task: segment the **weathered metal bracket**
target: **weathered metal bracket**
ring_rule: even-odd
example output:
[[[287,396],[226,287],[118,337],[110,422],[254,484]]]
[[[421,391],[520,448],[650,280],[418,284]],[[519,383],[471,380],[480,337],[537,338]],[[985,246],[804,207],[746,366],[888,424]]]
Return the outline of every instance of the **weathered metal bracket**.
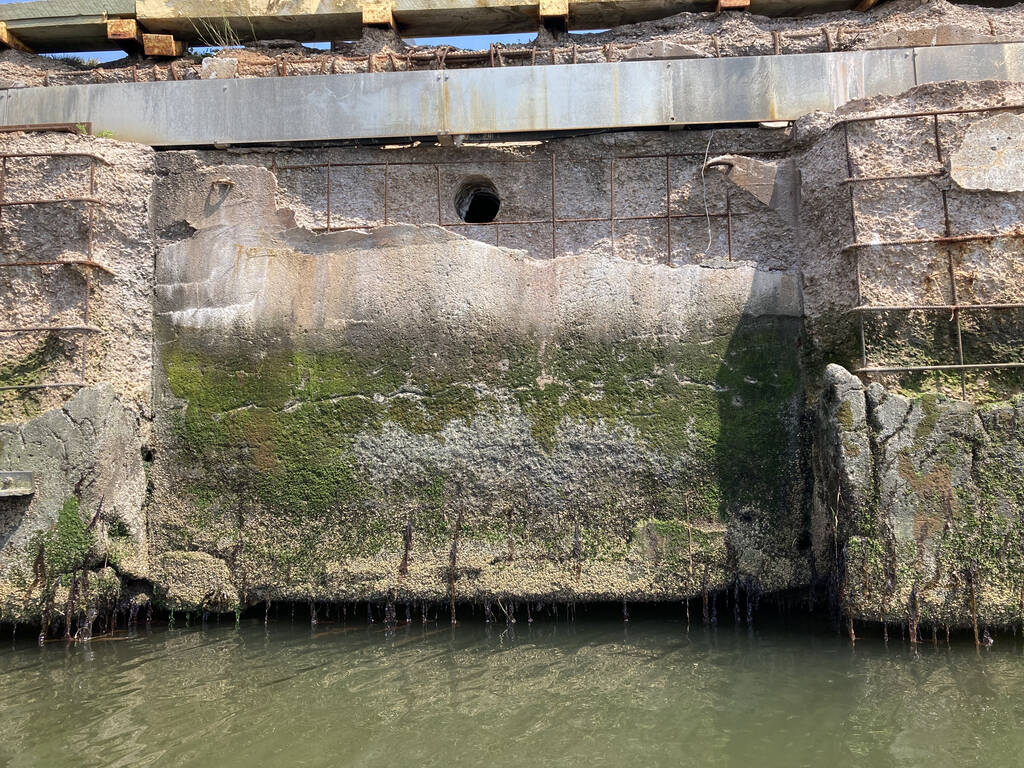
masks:
[[[7,471],[5,472],[0,472],[0,497],[11,497],[28,496],[34,494],[34,476],[33,472],[27,471]]]

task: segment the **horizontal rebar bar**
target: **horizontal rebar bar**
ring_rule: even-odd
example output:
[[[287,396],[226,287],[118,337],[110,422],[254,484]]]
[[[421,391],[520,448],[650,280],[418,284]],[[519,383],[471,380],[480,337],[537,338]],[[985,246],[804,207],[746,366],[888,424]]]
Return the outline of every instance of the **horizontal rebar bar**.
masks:
[[[891,180],[915,179],[937,177],[944,175],[946,169],[938,169],[938,170],[908,174],[900,174],[869,176],[850,177],[843,180],[839,183],[846,184]]]
[[[273,170],[280,171],[309,170],[330,168],[353,168],[421,166],[478,165],[507,164],[533,164],[546,166],[547,158],[538,159],[528,158],[526,159],[493,159],[475,160],[471,159],[430,161],[413,161],[395,160],[367,162],[328,162],[282,165],[276,165]],[[649,159],[658,160],[704,156],[704,151],[650,154],[616,155],[615,160],[634,160]],[[719,154],[768,155],[783,154],[787,150],[779,149],[752,150],[746,149],[722,149]],[[593,158],[598,162],[610,162],[610,158]]]
[[[0,207],[59,204],[64,203],[87,203],[92,204],[105,205],[102,200],[92,197],[72,197],[74,198],[24,200],[0,202]]]
[[[906,119],[920,117],[931,117],[947,115],[954,115],[973,114],[992,111],[1024,110],[1024,103],[982,107],[956,108],[887,114],[864,116],[856,116],[843,118],[837,121],[836,125],[847,123],[855,123],[879,120],[900,119]]]
[[[1024,238],[1024,231],[1012,231],[987,234],[980,233],[967,235],[939,236],[883,241],[873,243],[859,242],[851,243],[843,247],[843,251],[855,249],[877,247],[888,247],[923,244],[950,244],[979,241]]]
[[[447,228],[462,227],[483,227],[537,225],[566,224],[593,223],[610,223],[611,219],[607,217],[595,217],[591,218],[570,218],[524,220],[496,220],[491,222],[471,223],[461,221],[445,223],[440,225]],[[681,214],[677,213],[640,216],[618,216],[614,217],[615,222],[642,221],[664,221],[668,219],[690,219],[723,218],[751,215],[757,215],[755,211],[740,212],[702,213]],[[311,231],[322,233],[372,228],[380,225],[373,222],[367,223],[326,227],[322,226],[311,227]]]
[[[863,305],[851,308],[850,312],[876,312],[899,311],[941,311],[945,312],[977,310],[991,310],[1024,309],[1024,303],[984,303],[982,304],[911,305]]]
[[[80,266],[99,270],[111,275],[115,275],[113,271],[104,265],[94,261],[86,259],[78,259],[72,260],[51,260],[20,262],[4,262],[0,263],[0,268],[30,267],[67,265]]]
[[[15,158],[86,158],[92,160],[98,161],[109,166],[109,161],[102,157],[93,153],[83,152],[8,152],[6,153],[0,153],[0,158],[4,158],[8,159]],[[17,128],[22,128],[25,126],[14,126]],[[10,127],[4,126],[2,130]]]
[[[101,333],[102,330],[93,326],[25,326],[21,327],[0,327],[0,334],[13,334],[26,333],[49,332],[76,333]]]
[[[0,391],[27,390],[49,389],[62,388],[82,388],[88,385],[81,382],[57,382],[59,383],[47,384],[24,385],[10,386],[0,386]]]
[[[951,370],[972,370],[995,369],[1024,368],[1024,362],[1010,362],[1005,363],[959,364],[911,366],[873,366],[854,369],[854,373],[900,373],[934,371]]]

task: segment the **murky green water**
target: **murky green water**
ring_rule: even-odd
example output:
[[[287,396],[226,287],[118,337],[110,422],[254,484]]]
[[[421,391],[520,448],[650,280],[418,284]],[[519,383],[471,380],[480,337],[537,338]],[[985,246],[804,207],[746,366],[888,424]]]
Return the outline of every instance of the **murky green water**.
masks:
[[[1024,656],[1008,636],[978,653],[970,643],[922,647],[918,656],[898,641],[860,640],[855,649],[831,633],[782,627],[691,629],[671,620],[578,620],[574,623],[539,622],[514,626],[411,624],[388,634],[380,624],[325,624],[244,622],[239,632],[228,624],[169,631],[164,628],[78,646],[53,643],[38,649],[29,640],[0,644],[0,764],[12,766],[464,766],[927,766],[1012,766],[1024,764]]]

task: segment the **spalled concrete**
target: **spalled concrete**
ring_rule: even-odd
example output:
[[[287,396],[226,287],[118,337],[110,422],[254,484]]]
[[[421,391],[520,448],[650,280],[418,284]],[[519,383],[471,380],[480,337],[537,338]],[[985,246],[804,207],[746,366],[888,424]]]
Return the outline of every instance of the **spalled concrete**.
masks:
[[[130,499],[86,492],[70,479],[63,452],[84,426],[24,394],[6,395],[10,435],[53,426],[54,438],[31,455],[5,444],[1,469],[30,470],[58,485],[12,513],[19,544],[2,553],[6,605],[21,605],[38,573],[30,544],[117,510],[115,533],[136,547],[115,564],[121,608],[139,607],[139,589],[168,610],[224,610],[267,601],[710,600],[723,589],[777,593],[823,587],[851,618],[916,620],[963,625],[1016,622],[1011,588],[1021,571],[1012,558],[973,568],[965,542],[981,530],[987,546],[1014,542],[1020,482],[995,467],[1017,467],[1019,370],[972,371],[963,383],[974,404],[960,401],[960,374],[944,371],[852,376],[851,368],[957,361],[959,339],[970,361],[1019,361],[1022,312],[963,305],[1020,303],[1024,282],[1012,232],[1022,219],[1022,193],[957,185],[954,157],[977,155],[979,127],[1024,101],[1020,84],[938,83],[801,119],[792,127],[622,133],[495,145],[283,148],[162,152],[86,137],[49,138],[46,146],[117,151],[131,190],[105,233],[133,296],[92,305],[92,321],[105,328],[134,323],[133,348],[152,350],[135,373],[118,354],[101,357],[79,399],[110,415],[104,461],[123,468]],[[7,290],[6,323],[25,323],[53,303],[73,317],[63,284],[26,280]],[[494,222],[462,222],[457,203],[460,188],[483,179],[502,200]],[[67,188],[77,172],[59,158],[18,180]],[[95,525],[77,538],[80,569],[98,569],[108,539],[91,539]],[[13,353],[3,381],[40,367],[26,348]],[[69,237],[37,226],[28,231],[42,250]],[[54,365],[74,365],[73,350],[49,349]],[[947,246],[938,240],[947,235],[989,235]],[[950,333],[951,304],[957,304],[960,334]],[[33,146],[34,138],[10,137],[11,148]],[[856,307],[866,305],[863,348]],[[141,464],[150,485],[138,495]],[[940,309],[891,309],[899,303]]]

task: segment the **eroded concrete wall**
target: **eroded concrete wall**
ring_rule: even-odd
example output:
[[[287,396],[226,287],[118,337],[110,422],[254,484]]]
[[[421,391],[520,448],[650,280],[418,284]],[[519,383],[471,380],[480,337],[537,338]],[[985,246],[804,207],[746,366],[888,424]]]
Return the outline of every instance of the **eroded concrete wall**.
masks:
[[[222,610],[263,600],[655,599],[694,598],[738,585],[752,593],[802,588],[824,579],[857,618],[910,615],[908,588],[924,606],[923,587],[883,587],[871,570],[855,590],[851,565],[867,536],[833,500],[836,472],[861,493],[865,516],[892,523],[900,547],[934,547],[971,522],[965,504],[943,507],[943,534],[863,489],[869,475],[830,424],[853,384],[839,392],[825,367],[956,362],[959,351],[947,304],[1019,302],[1021,264],[1011,232],[1021,222],[1021,192],[964,188],[948,170],[951,155],[973,157],[984,112],[861,122],[847,118],[1024,102],[1020,86],[945,84],[849,107],[843,115],[815,115],[786,130],[752,129],[611,135],[492,147],[150,152],[117,144],[137,169],[115,230],[116,253],[135,258],[125,274],[152,275],[94,314],[142,352],[138,369],[108,353],[87,381],[115,399],[135,427],[117,430],[131,485],[146,462],[149,492],[127,494],[108,517],[106,495],[69,487],[6,513],[7,614],[38,577],[32,544],[60,526],[66,493],[78,498],[89,547],[80,567],[96,568],[113,532],[133,546],[117,573],[146,587],[165,608]],[[883,385],[854,415],[921,393],[993,401],[1021,392],[1016,370],[970,373],[903,371],[874,376]],[[1019,312],[958,309],[959,341],[977,362],[1016,361],[1022,336]],[[454,201],[464,180],[491,181],[503,202],[494,223],[461,223]],[[35,290],[8,288],[12,318],[66,296],[66,289],[28,282]],[[954,584],[941,620],[965,625],[975,617]],[[975,495],[978,470],[950,465],[949,489]],[[74,430],[51,412],[5,432]],[[936,472],[927,455],[910,452],[905,485]],[[865,314],[863,350],[858,304],[940,306]],[[32,454],[4,446],[0,469],[26,469]],[[1010,599],[1000,592],[988,621],[1010,621]],[[57,438],[38,471],[54,472],[63,440]],[[892,461],[870,438],[861,460]],[[951,245],[936,239],[964,233],[994,235]],[[991,572],[972,570],[977,600]],[[1012,479],[1000,508],[1017,510]]]

